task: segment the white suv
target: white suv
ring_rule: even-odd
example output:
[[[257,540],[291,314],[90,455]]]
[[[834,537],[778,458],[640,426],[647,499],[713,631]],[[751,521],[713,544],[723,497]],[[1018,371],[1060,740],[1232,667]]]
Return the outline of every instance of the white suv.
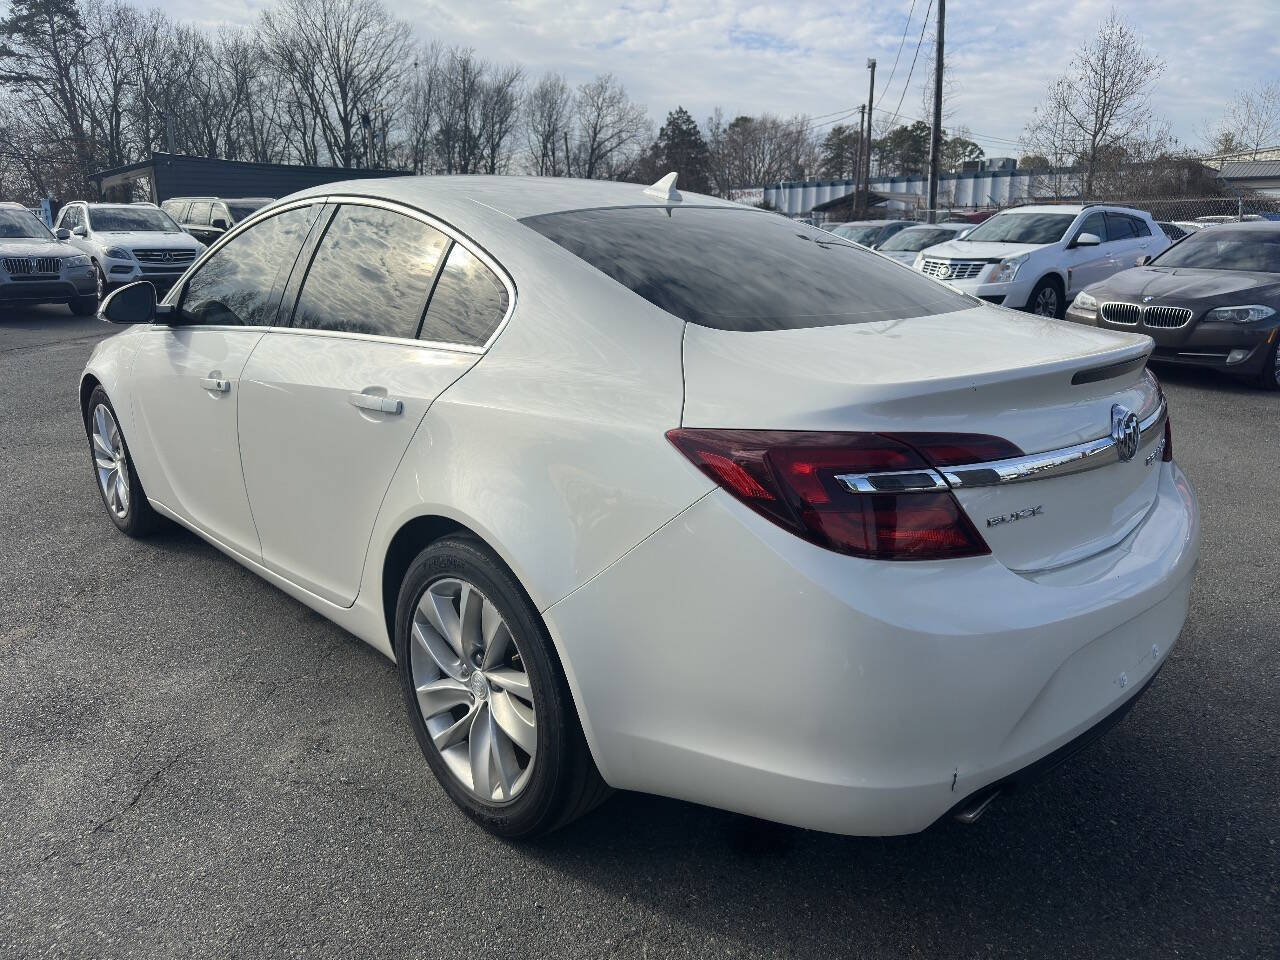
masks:
[[[932,247],[915,258],[915,269],[989,302],[1061,318],[1076,292],[1135,264],[1141,256],[1154,256],[1171,245],[1167,236],[1147,212],[1126,207],[1046,205],[1014,208],[992,216],[962,238]]]
[[[188,234],[166,213],[150,203],[118,204],[72,202],[61,209],[55,226],[70,230],[70,241],[92,259],[99,300],[113,286],[138,280],[149,280],[162,292],[171,286],[204,249],[204,245]]]
[[[68,305],[74,315],[83,316],[95,311],[97,304],[93,272],[89,258],[64,241],[68,235],[60,231],[56,237],[31,211],[17,203],[3,202],[0,206],[0,304],[17,304],[62,303]]]

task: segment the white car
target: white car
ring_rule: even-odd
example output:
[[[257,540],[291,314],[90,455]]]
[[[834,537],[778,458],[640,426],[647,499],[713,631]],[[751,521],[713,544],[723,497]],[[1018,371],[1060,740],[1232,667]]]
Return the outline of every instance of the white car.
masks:
[[[961,239],[942,244],[916,257],[915,268],[958,289],[992,303],[1061,319],[1069,302],[1083,288],[1136,265],[1138,258],[1160,254],[1171,242],[1148,213],[1127,207],[1047,205],[1018,207],[993,215]]]
[[[146,283],[115,291],[101,309],[106,320],[134,325],[94,348],[79,389],[96,479],[110,519],[130,536],[175,519],[284,591],[395,659],[415,736],[446,793],[479,824],[510,838],[548,831],[592,807],[611,787],[653,792],[811,828],[850,834],[912,833],[949,814],[972,820],[996,794],[1025,781],[1121,717],[1167,659],[1185,620],[1200,536],[1196,500],[1172,453],[1165,399],[1146,367],[1148,337],[1016,317],[791,220],[710,197],[616,183],[504,177],[412,178],[328,184],[274,203],[231,231],[202,257],[158,307]]]
[[[923,224],[909,227],[893,235],[876,248],[880,254],[909,266],[913,264],[921,252],[947,241],[959,238],[972,229],[974,225],[967,223],[941,223],[937,224]]]
[[[97,306],[93,273],[89,258],[64,241],[68,237],[62,230],[56,236],[28,209],[17,203],[3,202],[0,206],[0,305],[53,303],[66,304],[74,315],[83,316],[93,313]]]
[[[162,291],[168,289],[206,247],[183,230],[168,214],[151,204],[108,204],[77,201],[65,205],[59,212],[55,227],[70,231],[70,242],[91,258],[96,278],[97,294],[100,300],[113,286],[146,279]]]

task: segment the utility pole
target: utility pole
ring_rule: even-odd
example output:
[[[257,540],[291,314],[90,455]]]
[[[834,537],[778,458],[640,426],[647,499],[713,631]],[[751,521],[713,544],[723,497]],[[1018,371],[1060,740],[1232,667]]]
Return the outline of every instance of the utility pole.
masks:
[[[865,169],[863,210],[868,210],[870,205],[871,144],[872,119],[874,102],[876,58],[868,58],[867,65],[870,72],[869,93],[866,109],[866,147],[864,159]]]
[[[854,191],[855,202],[861,190],[863,146],[865,141],[865,126],[866,104],[860,106],[859,136],[856,144],[855,161],[853,169]]]
[[[931,128],[928,193],[928,223],[937,223],[937,217],[940,153],[941,149],[944,58],[945,0],[937,0],[938,13],[937,17],[933,115]]]

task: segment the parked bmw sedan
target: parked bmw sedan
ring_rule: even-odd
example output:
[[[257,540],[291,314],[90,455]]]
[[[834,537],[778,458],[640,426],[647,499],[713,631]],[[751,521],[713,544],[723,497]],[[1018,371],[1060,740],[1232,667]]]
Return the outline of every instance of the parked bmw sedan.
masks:
[[[948,815],[972,821],[996,795],[1020,785],[1122,717],[1166,661],[1186,618],[1199,537],[1196,499],[1173,458],[1165,399],[1146,367],[1149,339],[1001,311],[816,228],[676,188],[562,180],[466,177],[392,179],[319,186],[266,207],[206,251],[158,306],[145,281],[117,290],[100,312],[128,329],[96,346],[79,387],[94,474],[108,518],[132,537],[174,520],[396,661],[411,726],[441,787],[472,818],[503,837],[531,836],[570,821],[617,788],[648,791],[825,831],[877,835],[915,832]]]
[[[1156,341],[1152,359],[1177,364],[1210,367],[1241,375],[1264,389],[1280,389],[1280,222],[1258,221],[1218,225],[1192,234],[1146,264],[1115,275],[1082,291],[1071,305],[1066,318],[1099,327],[1145,333]]]

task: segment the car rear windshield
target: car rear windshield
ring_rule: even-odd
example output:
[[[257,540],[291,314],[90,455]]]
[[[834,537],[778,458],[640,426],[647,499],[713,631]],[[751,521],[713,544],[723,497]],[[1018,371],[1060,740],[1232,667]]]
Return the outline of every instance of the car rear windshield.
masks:
[[[0,239],[51,239],[51,233],[35,215],[25,210],[0,209]]]
[[[180,232],[180,228],[170,216],[158,208],[146,207],[105,207],[90,209],[90,224],[93,230],[103,232],[155,231],[160,232]]]
[[[841,237],[866,246],[876,241],[884,226],[880,224],[873,225],[842,225],[832,228],[831,232]]]
[[[982,242],[1000,242],[1034,244],[1049,244],[1061,240],[1075,219],[1075,213],[1005,213],[990,217],[965,237],[965,241]]]
[[[1280,231],[1235,230],[1224,226],[1214,226],[1207,229],[1193,233],[1155,259],[1152,264],[1161,267],[1181,267],[1240,271],[1280,273]]]
[[[686,321],[720,330],[749,331],[792,329],[908,318],[962,310],[976,305],[973,300],[820,229],[798,224],[782,216],[746,209],[645,207],[596,209],[543,215],[525,219],[524,223],[658,307]]]
[[[882,251],[896,251],[913,252],[922,250],[954,238],[958,231],[945,229],[931,229],[909,228],[892,236],[878,248]]]

